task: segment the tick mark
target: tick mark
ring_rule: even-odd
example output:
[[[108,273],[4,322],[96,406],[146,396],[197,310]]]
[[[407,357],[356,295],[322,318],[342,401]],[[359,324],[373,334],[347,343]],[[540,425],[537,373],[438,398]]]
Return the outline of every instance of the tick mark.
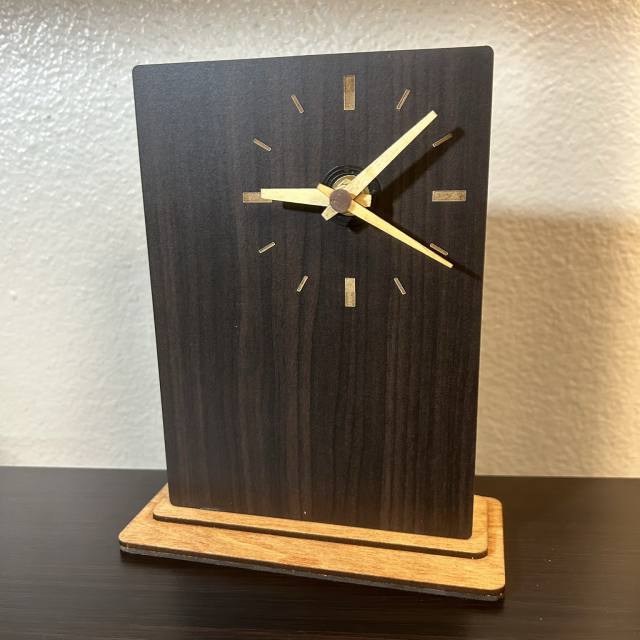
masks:
[[[269,203],[273,200],[261,198],[261,192],[243,192],[242,199],[243,203]]]
[[[355,307],[356,305],[355,280],[355,278],[345,278],[345,307]]]
[[[434,190],[432,193],[432,202],[462,202],[466,201],[466,190]]]
[[[295,94],[292,94],[291,97],[296,107],[301,115],[304,111],[304,110],[300,103]]]
[[[344,110],[355,110],[355,75],[344,75],[343,78],[344,108]]]
[[[400,281],[396,276],[394,279],[394,281],[399,290],[402,295],[406,295],[406,291]]]
[[[403,95],[398,103],[396,107],[397,110],[400,110],[404,104],[410,92],[410,90],[406,89],[408,90],[405,90]]]
[[[445,256],[449,255],[447,251],[432,243],[431,242],[429,246],[431,247],[431,248]]]
[[[267,245],[259,249],[259,253],[263,253],[275,246],[275,242],[272,242]]]
[[[254,139],[253,141],[254,143],[267,151],[271,151],[271,147],[269,146],[257,139]]]
[[[308,279],[308,276],[305,275],[302,279],[300,283],[297,288],[297,292],[301,292],[301,291],[303,288]]]
[[[447,134],[447,135],[433,143],[432,147],[436,147],[440,145],[453,137],[452,133]]]

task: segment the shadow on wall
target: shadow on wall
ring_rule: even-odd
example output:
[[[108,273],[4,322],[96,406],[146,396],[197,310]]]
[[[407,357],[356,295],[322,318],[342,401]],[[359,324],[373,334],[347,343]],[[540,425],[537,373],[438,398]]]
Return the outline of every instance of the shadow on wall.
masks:
[[[480,385],[477,473],[492,474],[545,475],[640,475],[640,219],[632,216],[611,218],[575,216],[513,214],[492,211],[488,219]]]

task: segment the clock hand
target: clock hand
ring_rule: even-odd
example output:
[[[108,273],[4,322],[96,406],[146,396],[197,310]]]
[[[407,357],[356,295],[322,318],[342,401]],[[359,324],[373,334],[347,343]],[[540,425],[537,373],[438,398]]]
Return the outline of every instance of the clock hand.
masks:
[[[453,264],[436,253],[427,248],[406,234],[372,212],[361,206],[356,201],[347,202],[352,196],[344,189],[332,190],[325,185],[319,184],[317,188],[324,194],[330,197],[330,202],[339,209],[344,209],[345,205],[348,207],[340,213],[348,211],[373,226],[397,239],[451,269]]]
[[[364,190],[369,184],[373,180],[438,116],[435,112],[431,111],[385,151],[343,188],[352,195],[352,198]],[[325,210],[322,215],[327,220],[334,216],[337,212],[329,206]]]
[[[261,197],[265,199],[280,201],[284,202],[319,206],[326,207],[329,203],[328,197],[315,188],[304,188],[302,189],[261,189]],[[361,205],[367,207],[371,205],[371,195],[367,194],[361,194],[357,196],[356,201]]]

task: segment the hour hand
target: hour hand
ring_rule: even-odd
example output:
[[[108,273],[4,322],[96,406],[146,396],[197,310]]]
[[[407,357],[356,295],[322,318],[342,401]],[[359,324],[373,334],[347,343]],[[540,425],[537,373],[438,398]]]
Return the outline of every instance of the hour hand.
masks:
[[[273,200],[292,203],[321,206],[328,206],[328,197],[316,189],[312,188],[292,189],[271,189],[261,189],[260,193],[263,199]]]
[[[329,205],[329,198],[325,195],[315,188],[288,189],[261,189],[261,197],[264,199],[280,201],[290,203],[326,207]],[[356,199],[357,203],[368,208],[371,204],[371,196],[368,194],[361,194]]]

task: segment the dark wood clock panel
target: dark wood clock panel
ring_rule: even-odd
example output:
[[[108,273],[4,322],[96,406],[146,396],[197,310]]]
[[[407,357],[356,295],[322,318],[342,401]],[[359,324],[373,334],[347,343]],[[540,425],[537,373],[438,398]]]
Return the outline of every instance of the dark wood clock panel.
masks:
[[[134,86],[171,500],[177,505],[453,537],[469,537],[472,523],[479,349],[489,150],[493,53],[489,47],[388,52],[142,66],[134,69]],[[448,268],[367,223],[351,226],[323,220],[321,206],[255,201],[263,188],[314,188],[333,168],[348,165],[364,168],[433,109],[439,116],[381,174],[369,209],[428,248],[431,244],[454,265]]]

